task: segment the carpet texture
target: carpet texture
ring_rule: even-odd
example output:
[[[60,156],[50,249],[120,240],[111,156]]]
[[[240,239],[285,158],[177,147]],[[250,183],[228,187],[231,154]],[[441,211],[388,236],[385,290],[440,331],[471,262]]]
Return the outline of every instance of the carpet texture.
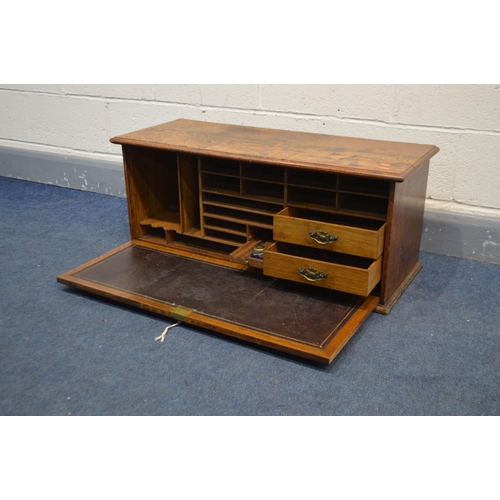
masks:
[[[0,415],[498,415],[500,411],[500,349],[499,304],[500,266],[421,252],[422,270],[388,316],[373,314],[329,367],[320,367],[187,326],[172,327],[163,343],[153,341],[172,320],[136,311],[78,292],[56,282],[56,276],[129,241],[126,200],[120,198],[0,177],[0,297]]]

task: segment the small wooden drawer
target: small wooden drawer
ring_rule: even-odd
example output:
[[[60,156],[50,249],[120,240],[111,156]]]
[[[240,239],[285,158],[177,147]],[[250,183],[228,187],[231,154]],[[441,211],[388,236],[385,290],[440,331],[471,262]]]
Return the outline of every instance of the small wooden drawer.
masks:
[[[274,216],[273,239],[279,241],[286,242],[373,259],[377,258],[382,254],[384,241],[385,223],[381,221],[355,218],[292,207],[287,207]]]
[[[380,280],[381,274],[382,256],[374,261],[363,258],[341,255],[325,251],[308,249],[303,247],[277,242],[270,246],[264,253],[264,274],[270,276],[345,292],[361,296],[368,296],[373,289]]]

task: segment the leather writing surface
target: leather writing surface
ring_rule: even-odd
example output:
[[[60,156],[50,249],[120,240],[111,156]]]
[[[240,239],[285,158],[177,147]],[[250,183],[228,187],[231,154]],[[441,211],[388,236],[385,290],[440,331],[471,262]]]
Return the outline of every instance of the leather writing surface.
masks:
[[[317,290],[305,285],[296,284],[185,257],[138,246],[130,246],[78,272],[74,276],[89,282],[159,301],[169,305],[186,307],[207,316],[320,348],[325,345],[356,311],[363,302],[362,298],[336,293],[329,290]]]

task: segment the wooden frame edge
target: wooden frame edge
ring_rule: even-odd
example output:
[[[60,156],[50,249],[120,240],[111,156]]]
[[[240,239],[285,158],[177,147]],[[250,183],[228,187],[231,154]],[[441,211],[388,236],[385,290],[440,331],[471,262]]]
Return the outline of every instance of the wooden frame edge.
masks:
[[[330,343],[323,349],[328,358],[330,364],[334,358],[339,354],[342,349],[377,306],[379,298],[375,296],[369,296],[354,314],[334,337]]]
[[[389,299],[389,300],[382,304],[380,302],[375,309],[375,312],[387,315],[392,309],[404,292],[408,287],[411,283],[422,267],[422,264],[419,260],[405,279]]]
[[[72,269],[61,274],[57,276],[56,280],[61,283],[66,284],[72,284],[73,275],[88,267],[106,259],[107,258],[133,245],[133,241],[130,241],[113,249]]]

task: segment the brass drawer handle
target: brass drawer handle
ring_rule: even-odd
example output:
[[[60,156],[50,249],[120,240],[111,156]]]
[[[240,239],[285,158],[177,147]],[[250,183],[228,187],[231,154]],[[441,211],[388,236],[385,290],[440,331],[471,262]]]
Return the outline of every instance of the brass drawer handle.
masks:
[[[307,280],[313,282],[320,281],[324,279],[328,276],[325,272],[318,271],[314,268],[310,267],[311,268],[299,268],[298,270],[300,275],[306,279]]]
[[[337,240],[338,238],[337,236],[328,234],[326,231],[309,231],[310,238],[314,241],[320,244],[325,245],[330,244]]]

